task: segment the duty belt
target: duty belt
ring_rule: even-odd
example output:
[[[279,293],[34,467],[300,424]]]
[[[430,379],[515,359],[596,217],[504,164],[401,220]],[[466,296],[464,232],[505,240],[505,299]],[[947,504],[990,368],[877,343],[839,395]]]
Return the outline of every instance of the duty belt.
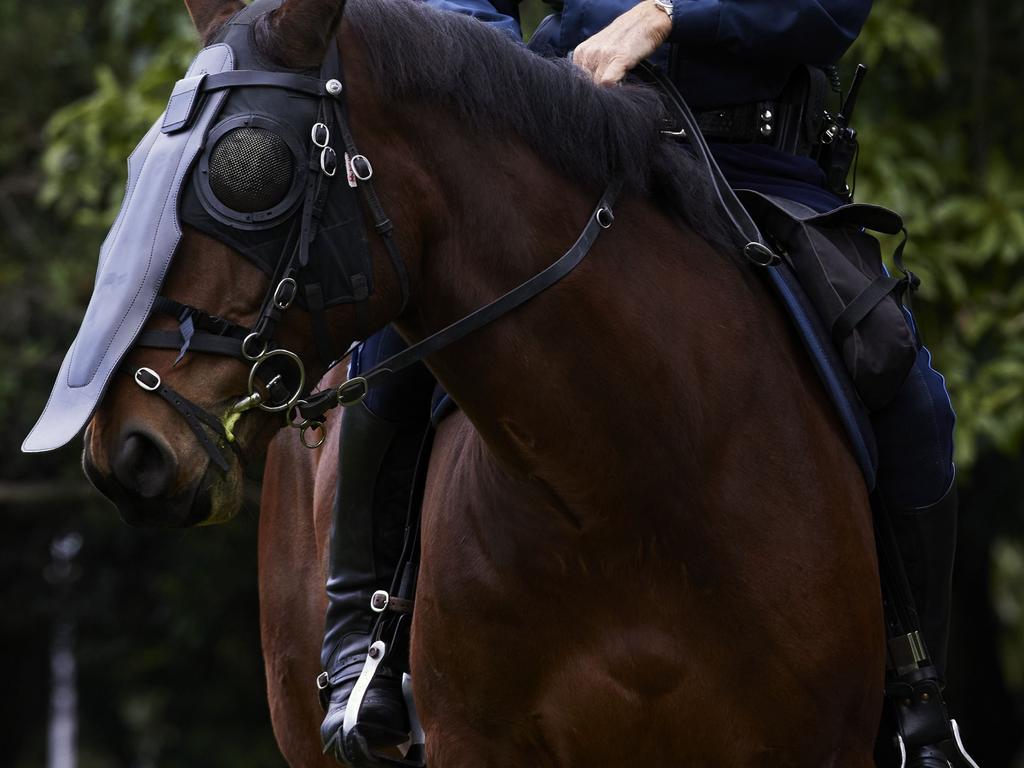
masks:
[[[776,98],[696,112],[695,118],[707,141],[713,142],[759,144],[773,147],[788,154],[810,155],[819,142],[826,122],[825,101],[830,89],[829,78],[821,68],[801,65],[795,69],[784,89]]]
[[[712,142],[741,143],[753,143],[771,146],[789,154],[810,155],[813,144],[804,125],[803,109],[774,100],[745,104],[696,113],[697,121],[706,139]]]

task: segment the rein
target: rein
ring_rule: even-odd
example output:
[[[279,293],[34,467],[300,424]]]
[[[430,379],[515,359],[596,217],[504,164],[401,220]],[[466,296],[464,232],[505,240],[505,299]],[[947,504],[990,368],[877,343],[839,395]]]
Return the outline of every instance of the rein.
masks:
[[[329,186],[340,165],[330,141],[332,122],[345,148],[344,165],[348,183],[357,189],[373,220],[373,229],[382,240],[400,285],[401,303],[396,316],[402,315],[411,294],[408,275],[394,236],[394,225],[386,214],[372,182],[373,170],[370,160],[357,149],[347,118],[342,71],[337,45],[331,45],[322,66],[320,79],[287,73],[240,70],[205,76],[191,86],[196,94],[247,86],[277,87],[321,98],[319,118],[310,131],[309,179],[302,208],[297,212],[290,236],[278,262],[255,324],[249,328],[163,296],[158,297],[151,312],[176,318],[179,331],[147,330],[138,336],[137,346],[180,350],[175,365],[190,350],[232,357],[250,365],[247,395],[230,408],[221,420],[163,383],[158,374],[148,367],[130,371],[139,387],[159,395],[181,414],[215,465],[223,472],[227,472],[226,445],[238,454],[232,428],[242,414],[255,408],[286,415],[286,424],[299,430],[304,446],[315,449],[325,441],[324,418],[335,407],[356,405],[388,378],[500,318],[561,280],[582,261],[600,234],[614,222],[613,206],[623,186],[620,179],[609,184],[574,244],[550,266],[502,296],[340,386],[303,398],[306,387],[305,367],[296,353],[273,345],[273,336],[282,316],[297,296],[299,275],[310,259],[309,249],[320,225]],[[307,298],[318,353],[329,367],[336,362],[331,355],[334,347],[323,316],[323,305]],[[356,303],[356,336],[364,339],[369,331],[366,306],[367,290]],[[211,440],[205,429],[213,430],[219,442]]]
[[[610,227],[614,219],[613,206],[622,187],[622,180],[616,180],[606,188],[596,208],[573,246],[547,268],[495,300],[375,366],[365,374],[348,380],[342,384],[298,403],[297,410],[306,419],[312,421],[319,420],[330,410],[340,405],[346,407],[360,403],[373,388],[385,382],[392,376],[485,326],[538,295],[559,281],[575,268],[587,254],[602,230]]]

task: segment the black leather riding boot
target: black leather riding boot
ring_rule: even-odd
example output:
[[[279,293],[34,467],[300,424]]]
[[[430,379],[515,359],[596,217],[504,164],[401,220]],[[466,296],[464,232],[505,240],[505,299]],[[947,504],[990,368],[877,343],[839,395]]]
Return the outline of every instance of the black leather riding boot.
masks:
[[[958,498],[955,482],[940,500],[927,507],[892,511],[891,518],[894,530],[920,620],[922,633],[933,663],[941,677],[945,677],[951,602],[951,584],[956,541]]]
[[[404,531],[418,453],[424,430],[422,422],[394,422],[382,419],[361,404],[345,410],[340,437],[340,476],[330,543],[326,629],[321,659],[328,683],[329,701],[320,734],[326,750],[340,760],[339,741],[349,696],[366,660],[372,627],[378,616],[370,608],[371,595],[378,589],[389,590],[402,549]],[[407,662],[400,651],[389,652],[365,696],[359,717],[360,733],[373,748],[397,745],[408,737],[409,723],[401,688],[401,677]]]

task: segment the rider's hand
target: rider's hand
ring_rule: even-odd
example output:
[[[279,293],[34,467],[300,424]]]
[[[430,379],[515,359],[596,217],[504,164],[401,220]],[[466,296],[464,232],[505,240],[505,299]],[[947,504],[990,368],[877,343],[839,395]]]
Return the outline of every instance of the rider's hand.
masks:
[[[579,45],[573,52],[572,61],[590,74],[598,84],[607,85],[616,84],[641,61],[650,55],[667,40],[672,28],[671,18],[651,0],[641,0],[638,4],[617,18],[605,28]]]

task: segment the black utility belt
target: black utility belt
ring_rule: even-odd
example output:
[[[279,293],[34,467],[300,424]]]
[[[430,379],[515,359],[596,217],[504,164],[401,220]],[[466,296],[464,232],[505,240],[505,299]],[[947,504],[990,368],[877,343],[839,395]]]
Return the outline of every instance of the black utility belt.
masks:
[[[812,139],[813,134],[808,130],[805,121],[807,117],[804,108],[776,101],[769,100],[704,111],[696,114],[698,124],[707,141],[730,143],[752,143],[770,146],[786,153],[798,155],[810,155],[816,143]]]
[[[782,91],[773,99],[701,111],[694,116],[701,133],[709,142],[753,144],[769,146],[788,154],[813,158],[825,173],[825,186],[843,200],[851,201],[853,192],[846,182],[858,154],[857,135],[850,122],[866,69],[860,64],[838,113],[833,115],[826,108],[826,99],[832,91],[841,92],[841,87],[833,67],[830,74],[820,67],[799,66],[794,69]],[[673,119],[668,117],[663,133],[687,140],[686,131],[673,124]],[[675,69],[674,59],[669,72]]]

